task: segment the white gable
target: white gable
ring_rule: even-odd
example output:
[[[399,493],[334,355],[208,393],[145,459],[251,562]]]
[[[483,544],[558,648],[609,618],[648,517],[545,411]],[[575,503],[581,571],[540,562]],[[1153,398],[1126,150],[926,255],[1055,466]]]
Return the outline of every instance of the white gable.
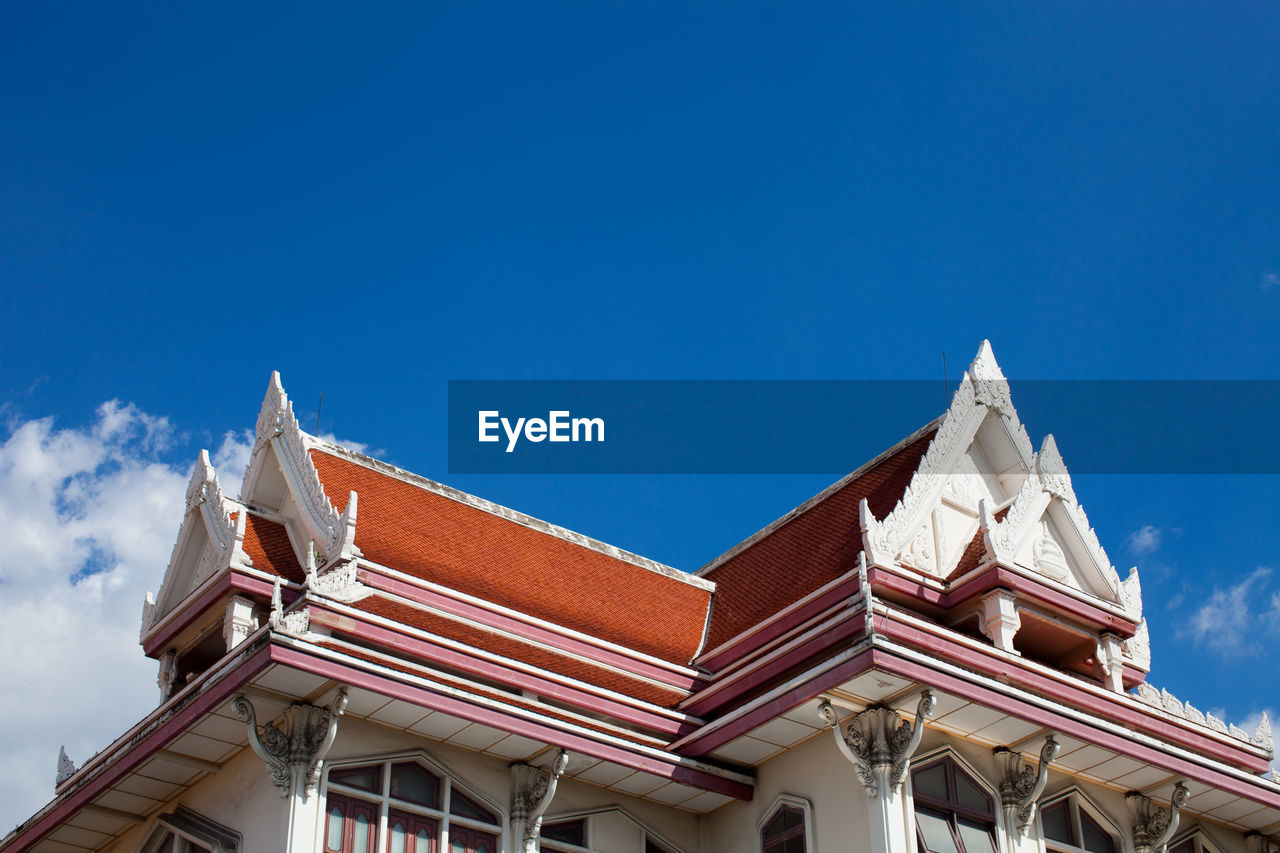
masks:
[[[148,592],[144,604],[141,634],[144,638],[155,625],[193,592],[234,564],[248,567],[252,563],[242,548],[247,522],[244,507],[225,498],[207,452],[202,450],[194,467],[186,495],[186,512],[158,594],[154,599]]]
[[[905,566],[937,579],[949,577],[976,536],[982,535],[981,565],[996,562],[1034,573],[1052,585],[1058,585],[1128,612],[1133,619],[1141,619],[1141,599],[1135,570],[1128,582],[1122,583],[1080,506],[1052,436],[1047,436],[1039,453],[1035,452],[1012,404],[1007,382],[985,340],[958,388],[902,499],[883,520],[874,519],[865,504],[862,509],[863,543],[870,563],[888,567]]]

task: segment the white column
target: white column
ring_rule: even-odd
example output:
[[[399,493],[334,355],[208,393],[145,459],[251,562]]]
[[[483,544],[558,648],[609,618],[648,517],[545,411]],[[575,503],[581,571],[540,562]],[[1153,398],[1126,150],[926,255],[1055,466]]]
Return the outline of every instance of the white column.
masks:
[[[1016,606],[1016,599],[1013,594],[1003,590],[996,590],[984,596],[982,600],[981,629],[997,648],[1007,652],[1018,654],[1013,645],[1014,637],[1021,625]]]
[[[902,784],[908,771],[910,762],[923,734],[924,720],[933,710],[934,698],[926,689],[921,695],[914,722],[909,723],[890,707],[878,704],[867,708],[842,727],[831,704],[825,700],[819,705],[819,714],[833,729],[838,749],[851,763],[869,798],[867,850],[877,853],[911,853],[914,849],[914,822],[907,808]]]

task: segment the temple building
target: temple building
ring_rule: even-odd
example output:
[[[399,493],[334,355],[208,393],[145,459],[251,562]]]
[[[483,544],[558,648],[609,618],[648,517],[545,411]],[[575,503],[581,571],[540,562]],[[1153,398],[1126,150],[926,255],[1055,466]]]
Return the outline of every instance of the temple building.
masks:
[[[1280,832],[1280,786],[1269,774],[1274,747],[1268,721],[1249,733],[1146,683],[1151,661],[1137,570],[1119,575],[1089,523],[1052,436],[1033,446],[990,349],[985,342],[940,417],[691,575],[409,473],[302,432],[278,376],[272,375],[237,498],[201,453],[187,490],[185,515],[158,592],[145,601],[139,640],[159,671],[158,707],[81,766],[60,755],[53,800],[0,842],[0,851],[150,853],[529,853],[536,850],[611,853],[1275,853]]]

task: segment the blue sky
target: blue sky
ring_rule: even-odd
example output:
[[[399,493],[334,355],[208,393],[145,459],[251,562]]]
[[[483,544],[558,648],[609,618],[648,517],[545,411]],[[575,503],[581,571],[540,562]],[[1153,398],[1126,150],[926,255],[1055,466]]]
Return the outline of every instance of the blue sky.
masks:
[[[446,463],[445,404],[448,379],[558,378],[939,379],[945,350],[953,380],[986,337],[1011,378],[1280,378],[1280,54],[1274,49],[1280,6],[1241,4],[897,4],[878,10],[851,4],[432,4],[359,8],[316,3],[218,7],[9,4],[0,35],[0,402],[0,501],[24,520],[28,550],[0,560],[10,608],[64,608],[8,629],[13,642],[36,648],[42,631],[101,630],[103,649],[126,649],[120,631],[136,631],[136,590],[158,585],[179,518],[166,499],[203,445],[235,459],[237,435],[252,425],[271,369],[279,369],[308,430],[323,392],[323,432],[367,445],[398,465],[683,568],[695,568],[824,486],[833,477],[449,476]],[[1279,477],[1077,476],[1076,490],[1117,566],[1141,565],[1155,648],[1152,682],[1235,721],[1280,704],[1275,677],[1280,632]],[[44,793],[60,741],[83,759],[148,709],[153,664],[131,661],[119,677],[143,680],[145,699],[121,699],[91,731],[80,712],[33,717],[36,735],[0,749]],[[65,642],[0,698],[11,720],[37,695],[52,710],[86,665]],[[42,802],[15,783],[13,823]],[[1028,423],[1035,444],[1054,424]]]

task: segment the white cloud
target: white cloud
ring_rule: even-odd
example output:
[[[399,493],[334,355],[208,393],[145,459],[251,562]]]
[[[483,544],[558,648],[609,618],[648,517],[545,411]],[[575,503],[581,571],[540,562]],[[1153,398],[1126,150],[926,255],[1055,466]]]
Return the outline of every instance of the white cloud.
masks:
[[[1160,547],[1162,536],[1160,529],[1152,525],[1145,525],[1129,535],[1126,541],[1128,549],[1134,554],[1139,555],[1153,553]]]
[[[1273,272],[1269,272],[1262,275],[1260,285],[1263,291],[1269,291],[1280,288],[1280,273]]]
[[[238,496],[254,443],[254,433],[250,430],[244,430],[240,432],[226,431],[220,444],[211,456],[211,461],[218,475],[220,487],[225,495],[233,498]]]
[[[337,445],[367,456],[379,457],[386,454],[384,450],[377,448],[372,448],[369,444],[361,442],[338,438],[333,433],[322,433],[318,437],[324,441]]]
[[[1198,642],[1218,651],[1254,652],[1258,650],[1258,633],[1274,630],[1280,615],[1280,595],[1271,595],[1271,609],[1264,613],[1253,612],[1253,602],[1267,600],[1265,586],[1271,573],[1271,568],[1259,567],[1238,583],[1226,589],[1215,587],[1207,602],[1192,615],[1188,629]]]
[[[8,547],[0,563],[0,647],[6,650],[5,678],[0,681],[0,719],[5,720],[5,735],[0,738],[0,759],[7,770],[0,779],[0,836],[51,799],[58,746],[63,743],[78,764],[109,743],[157,705],[156,664],[144,657],[137,641],[143,591],[159,584],[181,517],[187,471],[161,461],[159,454],[172,444],[176,434],[166,419],[149,415],[132,405],[111,401],[100,406],[93,423],[83,428],[56,429],[51,418],[11,423],[0,451],[0,517],[5,520]],[[240,451],[228,438],[219,452],[229,461]]]

